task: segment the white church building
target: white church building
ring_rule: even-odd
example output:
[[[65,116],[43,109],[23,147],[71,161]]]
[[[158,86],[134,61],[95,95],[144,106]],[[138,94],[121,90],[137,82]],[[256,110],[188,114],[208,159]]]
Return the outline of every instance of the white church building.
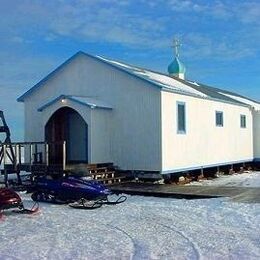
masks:
[[[185,79],[185,69],[177,55],[168,68],[169,74],[164,74],[147,69],[137,67],[98,56],[93,56],[83,52],[78,52],[39,82],[24,94],[18,98],[18,102],[23,102],[25,110],[25,141],[39,141],[54,142],[66,140],[67,152],[66,158],[68,163],[99,163],[112,162],[122,170],[156,172],[163,174],[173,173],[210,167],[256,161],[260,161],[260,103],[235,93],[220,89],[211,87]]]

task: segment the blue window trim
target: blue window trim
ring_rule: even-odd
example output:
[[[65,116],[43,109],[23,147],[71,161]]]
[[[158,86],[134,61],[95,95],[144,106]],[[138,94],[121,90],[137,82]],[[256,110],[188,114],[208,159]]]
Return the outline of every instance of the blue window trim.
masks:
[[[176,104],[176,122],[177,130],[177,134],[186,134],[186,128],[187,130],[186,123],[186,104],[185,102],[177,101]],[[183,105],[184,107],[184,130],[179,130],[178,115],[178,107],[179,105]]]
[[[224,125],[224,115],[223,111],[215,111],[215,123],[216,127],[223,127]],[[222,115],[222,124],[218,124],[217,119],[217,115],[220,114]]]
[[[240,128],[244,129],[247,128],[246,117],[246,115],[242,114],[240,114]],[[244,118],[244,121],[242,121],[242,118]],[[244,122],[244,126],[243,124]]]

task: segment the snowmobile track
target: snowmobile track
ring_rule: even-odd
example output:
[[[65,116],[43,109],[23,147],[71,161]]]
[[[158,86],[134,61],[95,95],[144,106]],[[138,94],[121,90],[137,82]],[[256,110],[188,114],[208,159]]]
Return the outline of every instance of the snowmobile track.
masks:
[[[133,260],[140,260],[138,259],[143,258],[143,255],[140,255],[140,250],[143,250],[142,246],[140,246],[132,236],[124,230],[118,227],[114,226],[110,224],[106,224],[106,226],[108,226],[113,229],[118,231],[125,235],[131,242],[133,246],[133,252],[134,252],[131,258]],[[150,257],[150,255],[147,255],[147,259],[151,258]]]
[[[171,223],[171,226],[162,224],[155,218],[149,218],[154,224],[162,227],[168,230],[170,230],[179,235],[185,240],[186,240],[188,244],[195,254],[192,255],[196,257],[194,258],[199,260],[201,257],[200,250],[198,246],[183,232],[181,231],[175,226],[175,228],[174,229]],[[139,253],[141,247],[139,245],[131,235],[124,230],[118,227],[108,224],[106,225],[108,226],[119,231],[128,237],[131,241],[133,245],[134,253],[132,259],[140,259],[139,254],[140,256],[140,251]],[[141,218],[141,220],[146,220],[147,222],[147,218]]]
[[[200,251],[198,246],[186,235],[185,234],[185,233],[181,231],[176,228],[176,229],[171,226],[166,225],[159,223],[157,223],[158,225],[166,228],[173,231],[178,234],[185,239],[193,250],[195,254],[196,258],[197,259],[199,260],[201,257]]]
[[[170,230],[178,234],[186,240],[192,249],[194,253],[194,257],[195,255],[197,260],[198,258],[198,260],[202,257],[201,256],[200,250],[196,243],[193,242],[184,232],[180,231],[177,227],[172,224],[173,222],[171,219],[171,224],[170,226],[160,223],[157,218],[155,218],[149,217],[149,219],[153,221],[156,225],[166,228],[168,230]],[[147,218],[143,218],[141,219],[147,220]],[[168,220],[170,220],[169,218]],[[173,228],[174,227],[176,228]]]

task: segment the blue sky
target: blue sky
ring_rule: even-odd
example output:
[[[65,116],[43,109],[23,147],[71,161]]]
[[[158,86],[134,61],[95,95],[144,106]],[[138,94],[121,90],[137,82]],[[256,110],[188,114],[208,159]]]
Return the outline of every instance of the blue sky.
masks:
[[[61,0],[0,0],[0,88],[1,94],[0,109],[4,110],[15,140],[23,140],[23,105],[16,102],[16,98],[22,94],[77,51],[81,50],[91,54],[104,56],[158,71],[165,72],[173,57],[172,40],[174,36],[178,36],[182,43],[180,58],[186,66],[187,70],[186,78],[236,92],[260,101],[260,2],[256,0],[249,1],[235,0],[173,0],[165,1],[159,0],[141,1],[129,0],[77,0],[73,1]]]

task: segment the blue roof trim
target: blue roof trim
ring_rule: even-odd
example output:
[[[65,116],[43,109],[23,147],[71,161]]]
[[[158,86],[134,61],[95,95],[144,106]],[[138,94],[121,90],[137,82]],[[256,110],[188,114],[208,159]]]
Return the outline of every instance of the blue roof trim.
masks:
[[[41,112],[46,108],[54,104],[61,99],[64,98],[64,95],[62,95],[52,100],[44,105],[37,109],[38,112]]]
[[[76,99],[77,98],[73,98],[73,96],[65,95],[61,95],[56,98],[50,101],[36,110],[39,112],[42,112],[44,110],[48,107],[54,104],[60,100],[62,99],[66,99],[82,105],[86,106],[90,108],[98,108],[112,110],[112,107],[99,105],[81,101]]]
[[[66,96],[65,94],[64,98],[65,98],[72,101],[77,103],[83,105],[87,106],[91,108],[98,108],[111,110],[114,109],[110,106],[101,105],[97,104],[93,104],[90,102],[85,101],[87,102],[85,102],[77,99],[75,95],[75,97],[73,96]]]
[[[163,91],[173,93],[182,95],[187,96],[193,97],[206,100],[219,102],[228,104],[235,105],[243,107],[245,107],[249,108],[251,106],[243,103],[239,103],[225,100],[221,100],[216,98],[209,97],[211,96],[206,97],[182,91],[180,91],[168,88],[162,88]]]

